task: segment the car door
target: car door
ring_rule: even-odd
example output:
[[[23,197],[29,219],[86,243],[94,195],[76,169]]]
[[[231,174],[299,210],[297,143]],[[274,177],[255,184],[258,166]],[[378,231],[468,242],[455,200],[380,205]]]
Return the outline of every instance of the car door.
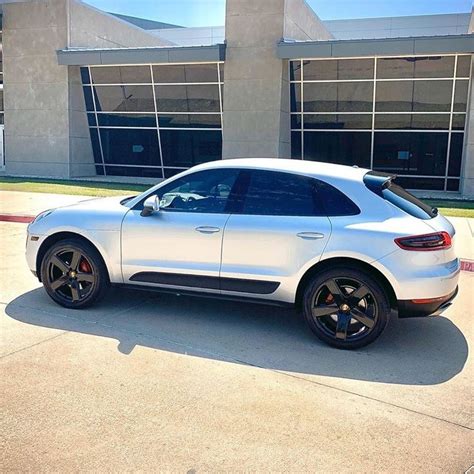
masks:
[[[315,192],[315,180],[309,177],[290,173],[266,170],[245,170],[241,175],[239,188],[243,189],[239,212],[230,216],[225,227],[221,271],[221,289],[223,293],[244,293],[249,296],[279,299],[292,302],[300,271],[310,262],[314,263],[319,260],[331,233],[331,224],[324,211],[318,208]]]
[[[155,286],[198,288],[210,291],[219,291],[219,276],[223,230],[229,215],[226,209],[229,197],[239,172],[232,169],[214,169],[201,171],[184,176],[164,185],[154,192],[160,198],[160,209],[145,217],[141,215],[143,201],[127,213],[122,224],[122,271],[124,283],[136,283]]]

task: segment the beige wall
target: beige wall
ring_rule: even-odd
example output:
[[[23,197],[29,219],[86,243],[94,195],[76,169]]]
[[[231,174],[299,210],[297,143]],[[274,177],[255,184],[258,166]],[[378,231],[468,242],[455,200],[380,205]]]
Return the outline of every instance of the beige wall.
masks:
[[[288,62],[276,58],[276,45],[284,36],[291,35],[297,39],[318,39],[331,37],[317,17],[302,0],[227,0],[226,9],[226,33],[227,47],[226,52],[223,118],[224,126],[223,158],[246,157],[290,157]]]
[[[56,51],[68,47],[86,47],[155,46],[169,43],[121,20],[74,0],[34,0],[3,5],[3,44],[5,119],[5,150],[6,172],[13,175],[72,177],[95,174],[91,145],[79,72],[79,68],[58,65]]]

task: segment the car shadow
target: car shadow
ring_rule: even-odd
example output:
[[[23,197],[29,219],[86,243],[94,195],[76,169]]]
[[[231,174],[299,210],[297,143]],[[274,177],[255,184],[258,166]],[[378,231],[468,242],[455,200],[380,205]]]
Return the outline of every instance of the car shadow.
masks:
[[[386,331],[374,344],[356,351],[342,351],[327,346],[314,337],[299,314],[293,309],[191,297],[123,290],[112,290],[104,301],[93,308],[82,310],[67,310],[56,305],[47,296],[41,287],[21,295],[6,306],[6,315],[22,323],[116,339],[121,353],[129,354],[136,345],[194,356],[250,365],[273,370],[393,384],[430,385],[443,383],[461,372],[468,356],[468,347],[465,337],[455,324],[445,317],[400,320],[393,317]]]

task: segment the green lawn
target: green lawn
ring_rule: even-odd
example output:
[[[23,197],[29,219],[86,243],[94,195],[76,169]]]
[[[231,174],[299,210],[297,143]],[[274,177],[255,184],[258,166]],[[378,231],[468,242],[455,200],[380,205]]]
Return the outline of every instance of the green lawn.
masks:
[[[95,196],[97,197],[116,196],[130,194],[139,193],[147,189],[152,186],[116,183],[78,181],[56,180],[25,178],[20,178],[0,177],[0,190],[63,194]],[[440,200],[425,199],[424,201],[430,205],[438,208],[441,213],[446,216],[466,217],[470,217],[474,218],[474,201]]]
[[[119,183],[92,182],[84,181],[53,180],[30,178],[22,178],[0,177],[0,190],[17,191],[45,193],[93,196],[97,197],[118,196],[126,194],[137,194],[151,187],[146,185],[139,185]]]

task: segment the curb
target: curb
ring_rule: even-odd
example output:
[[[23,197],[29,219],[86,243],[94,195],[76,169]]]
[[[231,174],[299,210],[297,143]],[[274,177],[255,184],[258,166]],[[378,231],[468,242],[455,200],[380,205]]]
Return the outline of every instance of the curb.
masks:
[[[24,215],[0,214],[0,222],[26,223],[29,223],[33,221],[35,217],[34,216]],[[467,272],[474,272],[474,260],[464,259],[460,259],[460,270]]]

